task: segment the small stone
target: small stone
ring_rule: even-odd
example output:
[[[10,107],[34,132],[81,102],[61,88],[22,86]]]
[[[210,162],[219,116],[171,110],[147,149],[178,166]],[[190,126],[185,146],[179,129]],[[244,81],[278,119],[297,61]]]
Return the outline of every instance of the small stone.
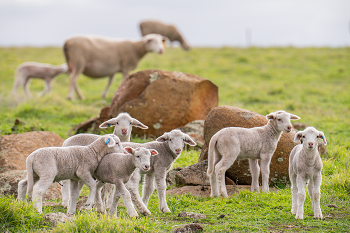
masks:
[[[200,232],[204,230],[202,226],[200,224],[194,223],[189,224],[177,225],[173,226],[173,228],[175,227],[179,227],[175,229],[174,228],[174,233],[185,233],[196,232]]]
[[[206,218],[206,215],[192,212],[180,212],[178,215],[178,217],[184,217],[197,219],[201,219]]]
[[[224,218],[225,216],[225,214],[221,214],[218,218]]]
[[[334,208],[340,208],[335,204],[329,204],[326,206]]]

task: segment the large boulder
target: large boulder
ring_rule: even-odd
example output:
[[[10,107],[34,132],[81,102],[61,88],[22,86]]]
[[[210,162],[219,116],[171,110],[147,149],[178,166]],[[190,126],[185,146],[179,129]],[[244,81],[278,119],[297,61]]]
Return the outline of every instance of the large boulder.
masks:
[[[34,151],[38,149],[43,147],[62,146],[64,140],[60,136],[56,134],[51,132],[41,131],[35,131],[26,133],[7,135],[3,135],[0,139],[0,173],[11,170],[26,170],[26,158]]]
[[[18,184],[21,180],[26,178],[27,171],[25,170],[12,170],[14,171],[9,171],[2,173],[0,173],[0,194],[3,195],[13,195],[17,198],[18,192]],[[48,189],[45,193],[43,197],[44,200],[55,199],[60,199],[62,198],[61,189],[60,185],[57,183],[52,183]]]
[[[206,116],[214,107],[218,106],[218,87],[208,80],[192,74],[188,74],[180,72],[174,72],[158,70],[145,70],[129,75],[124,79],[113,97],[109,114],[111,117],[115,117],[122,112],[127,112],[133,117],[139,120],[150,128],[148,130],[144,130],[137,128],[133,128],[133,134],[141,135],[145,134],[148,135],[159,136],[166,132],[185,125],[195,120],[204,120]]]
[[[251,128],[266,125],[268,121],[266,117],[257,113],[235,107],[227,106],[222,106],[215,108],[210,112],[205,120],[204,127],[204,135],[205,145],[209,145],[211,137],[217,132],[223,128],[228,127],[236,127]],[[294,129],[291,133],[285,133],[283,132],[271,161],[270,172],[270,184],[279,183],[284,183],[288,182],[289,154],[296,144],[293,140],[295,133]],[[251,177],[248,160],[238,160],[227,170],[226,175],[236,183],[242,185],[251,184]],[[204,146],[201,152],[200,161],[208,159],[207,146]],[[260,176],[260,183],[261,181],[261,174]]]

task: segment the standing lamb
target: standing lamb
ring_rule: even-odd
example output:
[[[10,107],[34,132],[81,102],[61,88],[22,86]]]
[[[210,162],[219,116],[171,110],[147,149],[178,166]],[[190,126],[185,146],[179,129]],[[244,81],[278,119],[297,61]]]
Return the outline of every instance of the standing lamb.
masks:
[[[297,116],[283,111],[277,111],[267,115],[268,122],[266,126],[252,128],[230,127],[222,129],[215,134],[214,134],[209,143],[208,156],[208,168],[207,173],[210,179],[211,189],[211,197],[222,195],[224,197],[228,197],[225,182],[225,173],[229,167],[231,167],[236,159],[249,159],[250,169],[252,178],[251,191],[259,191],[259,185],[258,181],[260,170],[258,160],[260,160],[262,179],[262,192],[268,192],[268,182],[270,170],[270,162],[278,142],[283,131],[287,133],[291,132],[292,128],[290,120],[296,120],[301,119]]]
[[[49,64],[34,62],[26,62],[21,64],[17,67],[15,77],[14,84],[12,92],[13,95],[17,96],[17,91],[20,85],[22,85],[24,90],[27,97],[31,96],[29,89],[29,82],[31,78],[37,78],[45,80],[45,87],[43,91],[38,95],[42,96],[51,91],[51,83],[54,77],[55,77],[59,74],[63,73],[67,73],[68,69],[67,63],[57,66]]]
[[[96,181],[93,179],[92,174],[96,169],[99,163],[104,156],[115,151],[115,147],[119,147],[123,151],[119,138],[114,135],[107,135],[99,138],[89,145],[85,146],[59,147],[51,147],[41,148],[35,151],[28,156],[26,161],[27,173],[27,178],[19,182],[18,189],[18,200],[24,200],[26,193],[30,195],[33,191],[33,195],[32,199],[39,213],[42,213],[42,196],[50,185],[54,182],[58,182],[65,179],[80,180],[84,181],[89,187],[90,192],[85,207],[90,210],[93,206],[96,192]],[[71,202],[67,214],[73,214],[76,212],[75,207],[75,203]]]
[[[140,213],[147,213],[148,210],[143,207],[142,202],[147,206],[150,195],[154,192],[154,182],[155,180],[159,198],[159,210],[162,212],[171,212],[166,203],[166,173],[173,163],[181,153],[185,143],[191,146],[195,146],[196,144],[189,135],[183,133],[179,130],[173,130],[168,132],[159,137],[155,141],[142,144],[140,143],[121,143],[125,147],[131,147],[133,148],[144,147],[148,149],[154,149],[158,151],[158,155],[151,158],[151,167],[148,172],[141,171],[137,169],[135,170],[126,186],[130,193],[134,204]],[[145,174],[145,182],[143,186],[143,196],[141,201],[139,193],[139,185],[141,174]]]
[[[295,135],[294,142],[302,141],[302,144],[295,146],[291,152],[289,159],[289,175],[291,183],[292,195],[292,207],[291,212],[296,215],[295,219],[303,219],[303,206],[306,198],[305,187],[306,182],[308,181],[308,186],[307,186],[310,197],[315,218],[319,219],[323,218],[320,206],[320,188],[322,180],[322,176],[321,172],[322,168],[322,161],[318,149],[319,139],[322,139],[324,144],[327,145],[327,142],[323,132],[317,130],[313,127],[307,127],[304,131],[300,131]]]
[[[139,41],[119,40],[93,36],[76,36],[66,40],[63,47],[63,51],[67,62],[70,73],[70,84],[68,98],[72,100],[74,99],[74,89],[79,99],[84,98],[78,89],[77,82],[78,75],[82,73],[87,76],[93,78],[100,78],[108,76],[109,80],[107,85],[102,95],[105,99],[109,87],[112,81],[114,76],[117,72],[121,72],[124,79],[130,71],[136,68],[140,59],[148,52],[155,52],[161,54],[165,51],[164,43],[169,39],[157,34],[152,34],[145,36]]]
[[[150,168],[150,162],[151,156],[154,156],[158,154],[157,150],[141,148],[134,149],[127,147],[124,149],[130,153],[128,154],[118,153],[114,153],[104,156],[94,174],[94,177],[100,181],[97,185],[96,201],[97,211],[100,212],[104,212],[104,206],[101,197],[101,189],[105,183],[115,184],[116,188],[114,196],[112,205],[109,213],[111,217],[115,215],[118,202],[121,195],[127,210],[129,217],[139,217],[133,206],[130,194],[126,188],[124,184],[128,181],[131,175],[136,168],[146,173]],[[151,213],[148,211],[142,214],[148,215]],[[143,209],[148,209],[143,203]],[[80,189],[77,193],[79,195]]]
[[[100,128],[115,127],[113,134],[119,137],[121,142],[129,142],[131,137],[132,127],[138,127],[142,129],[147,129],[148,127],[136,119],[131,117],[128,113],[121,113],[116,117],[111,119],[104,122],[99,126]],[[62,146],[64,147],[71,146],[76,146],[78,145],[85,146],[90,144],[101,136],[93,134],[79,134],[69,138],[65,140]],[[69,189],[70,185],[69,184],[69,180],[65,180],[61,188],[62,194],[62,203],[64,207],[69,207]],[[105,193],[108,195],[107,202],[111,204],[111,199],[108,197],[113,194]],[[83,182],[79,182],[79,189],[83,186]],[[115,151],[115,153],[119,153],[123,151]],[[108,189],[109,190],[113,189],[110,186]],[[106,185],[107,187],[111,185]]]
[[[168,37],[171,42],[176,41],[180,42],[181,45],[183,49],[188,50],[190,49],[190,47],[184,39],[180,33],[174,25],[170,25],[166,24],[156,21],[144,21],[140,23],[140,28],[142,36],[145,36],[149,34],[154,33],[162,35]]]

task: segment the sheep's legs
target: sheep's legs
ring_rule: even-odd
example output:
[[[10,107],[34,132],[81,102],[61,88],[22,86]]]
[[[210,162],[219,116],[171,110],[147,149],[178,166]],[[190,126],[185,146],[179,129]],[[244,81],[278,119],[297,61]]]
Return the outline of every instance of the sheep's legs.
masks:
[[[312,181],[311,179],[309,183],[313,182],[313,189],[312,194],[313,198],[311,199],[313,202],[312,204],[314,213],[314,217],[318,219],[323,219],[322,212],[320,206],[320,188],[322,180],[322,178],[321,174],[316,175]],[[309,192],[310,194],[310,191]]]
[[[159,210],[164,213],[167,212],[171,212],[167,205],[166,198],[166,169],[164,168],[165,169],[160,169],[155,175],[156,184],[158,192],[159,202]]]
[[[305,181],[302,176],[298,175],[297,176],[296,180],[298,192],[297,197],[297,210],[295,218],[298,219],[303,219],[303,207],[305,200],[306,195],[305,190]]]
[[[32,200],[34,204],[34,205],[37,209],[37,210],[41,215],[42,211],[42,198],[45,192],[49,187],[53,181],[53,179],[40,179],[34,186],[33,191],[33,195]]]
[[[291,187],[292,195],[292,207],[291,212],[292,214],[296,214],[297,210],[298,206],[297,208],[298,193],[298,189],[296,181],[296,175],[294,174],[290,174]]]
[[[105,184],[107,185],[103,186],[101,194],[102,195],[102,199],[106,207],[106,208],[110,208],[112,204],[114,196],[115,189],[115,185],[111,184]]]
[[[40,94],[39,92],[39,96],[43,96],[51,91],[51,80],[50,78],[46,78],[45,81],[45,85],[44,89]]]
[[[272,155],[264,154],[266,155],[261,155],[261,162],[260,160],[261,165],[259,166],[261,166],[262,184],[262,192],[268,192],[269,190],[269,181],[270,167],[270,163]]]
[[[260,167],[257,159],[249,159],[249,163],[251,175],[252,176],[251,191],[254,192],[259,192],[259,183]]]
[[[70,207],[69,206],[70,194],[70,180],[63,180],[62,183],[63,186],[61,186],[62,200],[62,205],[66,208]]]
[[[106,98],[107,93],[110,86],[113,80],[114,74],[113,74],[109,76],[108,82],[106,87],[104,91],[103,90],[102,98]]]
[[[210,197],[217,197],[221,194],[219,194],[219,189],[217,181],[216,173],[215,168],[216,164],[219,162],[221,157],[220,156],[218,153],[213,153],[214,159],[213,170],[209,177],[210,178],[211,192]],[[215,148],[214,149],[215,151]]]
[[[102,196],[101,191],[104,185],[104,183],[100,181],[99,180],[96,186],[95,204],[95,208],[96,208],[98,213],[103,213],[107,212],[105,210],[105,206],[102,199],[101,194]]]
[[[26,78],[23,83],[23,88],[25,93],[28,98],[29,96],[30,98],[31,94],[29,90],[29,78]]]
[[[76,212],[76,205],[79,197],[79,193],[78,182],[77,180],[70,180],[69,185],[70,183],[70,194],[69,207],[67,211],[67,214],[75,214]]]
[[[154,183],[155,175],[153,174],[146,174],[145,177],[145,182],[143,187],[143,191],[142,200],[145,205],[148,206],[148,202],[150,197],[154,190]]]
[[[115,214],[118,201],[120,197],[120,195],[122,196],[125,206],[126,206],[128,215],[132,218],[134,217],[138,217],[138,215],[136,211],[133,206],[131,196],[128,190],[126,189],[124,184],[122,180],[118,180],[116,183],[115,198],[113,199],[113,203],[111,208],[110,211],[110,216],[112,216]]]
[[[151,214],[147,207],[142,200],[139,194],[139,189],[138,191],[139,183],[141,178],[140,173],[138,167],[133,173],[130,178],[128,182],[125,185],[129,192],[131,196],[133,202],[138,211],[142,214],[146,216]],[[146,185],[144,185],[143,187],[145,190]]]
[[[229,167],[232,166],[232,165],[236,159],[239,153],[236,148],[232,148],[232,151],[230,155],[222,155],[222,159],[215,165],[215,169],[214,170],[216,174],[217,179],[217,183],[219,190],[219,194],[223,196],[224,197],[228,197],[225,181],[225,174]]]
[[[68,99],[73,100],[74,100],[74,89],[76,93],[77,94],[79,99],[82,99],[83,97],[78,88],[77,84],[77,80],[79,76],[79,74],[83,72],[84,68],[84,66],[83,64],[79,64],[78,66],[77,64],[71,72],[70,75],[70,84],[69,88]]]
[[[18,195],[17,199],[21,201],[24,201],[26,196],[27,186],[27,179],[23,179],[25,180],[21,180],[18,184]]]

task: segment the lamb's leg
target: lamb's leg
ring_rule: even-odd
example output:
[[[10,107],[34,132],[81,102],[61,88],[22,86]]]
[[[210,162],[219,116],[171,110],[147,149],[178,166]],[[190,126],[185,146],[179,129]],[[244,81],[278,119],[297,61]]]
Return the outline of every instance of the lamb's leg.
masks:
[[[269,190],[269,181],[270,167],[270,163],[272,155],[266,154],[262,154],[261,157],[261,166],[262,184],[262,192],[268,192]]]
[[[89,188],[89,194],[84,208],[88,210],[90,210],[93,208],[96,192],[97,183],[96,182],[92,177],[90,173],[85,171],[81,171],[84,173],[80,174],[80,170],[78,173],[77,171],[77,175]]]
[[[106,87],[102,95],[102,98],[106,98],[107,93],[110,86],[113,80],[114,74],[113,74],[109,76],[108,82]]]
[[[31,79],[27,78],[26,78],[23,83],[23,88],[25,93],[28,98],[29,96],[30,98],[31,94],[29,90],[29,80]]]
[[[296,177],[298,177],[294,174],[290,174],[291,187],[292,195],[292,208],[291,210],[292,214],[296,214],[297,210],[298,191],[297,183],[296,182]]]
[[[27,183],[27,179],[23,179],[25,180],[21,180],[18,184],[18,195],[17,199],[20,201],[24,201],[26,197]]]
[[[96,186],[96,190],[95,203],[95,208],[96,208],[98,213],[106,213],[105,206],[102,199],[101,195],[101,191],[104,185],[104,183],[100,181],[99,180]]]
[[[158,192],[159,202],[159,210],[164,213],[167,212],[171,212],[167,205],[166,200],[166,170],[165,168],[161,169],[158,168],[155,175],[156,184]],[[143,200],[145,200],[144,198]]]
[[[222,155],[222,159],[215,165],[215,169],[217,180],[219,190],[219,194],[223,196],[224,197],[228,197],[225,181],[225,174],[229,167],[231,167],[236,159],[239,153],[239,149],[235,147],[234,147],[230,150],[230,154],[225,154],[221,153]]]
[[[211,192],[210,197],[217,197],[221,194],[219,194],[219,189],[217,181],[216,172],[215,168],[216,164],[220,161],[221,158],[222,157],[215,153],[215,155],[213,169],[212,173],[210,175],[210,180]]]
[[[77,180],[70,180],[69,185],[70,183],[69,191],[70,189],[70,194],[69,207],[66,213],[71,215],[76,213],[76,205],[79,197],[79,193],[78,182]]]
[[[102,194],[101,192],[102,198],[102,199],[107,209],[111,207],[114,196],[115,189],[115,185],[111,184],[106,184],[102,189]]]
[[[154,183],[155,175],[153,174],[146,174],[144,178],[145,178],[145,182],[143,187],[143,191],[142,200],[145,205],[148,206],[148,202],[150,197],[152,194],[154,190]]]
[[[314,177],[313,182],[314,182],[313,187],[313,193],[312,191],[313,199],[313,203],[314,217],[318,219],[323,219],[322,210],[321,212],[320,203],[320,189],[322,180],[322,176],[320,172],[318,175]]]
[[[131,175],[129,180],[125,185],[131,196],[133,203],[137,209],[140,213],[146,216],[151,214],[147,207],[142,200],[139,193],[139,184],[141,177],[139,169],[135,169],[135,170],[132,175]],[[145,188],[145,185],[142,187]]]
[[[77,80],[79,76],[79,74],[83,72],[84,66],[82,62],[80,63],[82,64],[78,64],[74,66],[70,74],[70,83],[69,88],[68,99],[73,100],[74,100],[74,89],[76,93],[77,94],[79,99],[82,99],[83,97],[78,88],[77,84]]]
[[[114,195],[112,199],[112,203],[109,210],[109,215],[110,217],[117,216],[117,208],[119,200],[121,196],[121,193],[119,188],[116,188],[114,191]]]
[[[126,188],[122,180],[118,180],[115,185],[116,185],[116,189],[115,193],[118,193],[119,196],[121,195],[123,199],[124,203],[125,207],[126,205],[128,215],[132,218],[134,217],[138,218],[138,215],[136,211],[133,206],[131,196],[129,192]],[[113,202],[112,206],[116,208],[119,197],[117,198],[114,198],[114,202]],[[117,196],[116,194],[115,196]]]
[[[298,194],[297,195],[297,212],[295,218],[298,219],[303,219],[303,207],[305,200],[306,195],[305,188],[305,181],[303,177],[299,174],[298,174],[296,179],[297,183]]]
[[[70,194],[70,180],[63,180],[62,183],[63,186],[61,186],[62,200],[62,205],[66,208],[70,207],[69,206]]]
[[[252,176],[251,191],[254,192],[259,192],[259,183],[260,167],[257,159],[249,159],[249,163],[251,175]]]
[[[308,191],[312,205],[312,209],[314,213],[315,212],[314,199],[313,191],[314,189],[314,183],[313,179],[310,179],[307,185]]]
[[[34,205],[37,209],[37,210],[41,215],[42,211],[42,198],[44,194],[51,184],[52,184],[53,180],[54,179],[49,178],[43,179],[45,178],[41,178],[34,186],[33,191],[33,195],[32,200],[34,204]]]
[[[39,96],[43,96],[51,91],[51,79],[48,77],[46,77],[45,80],[45,85],[44,89],[40,94],[39,92]]]

